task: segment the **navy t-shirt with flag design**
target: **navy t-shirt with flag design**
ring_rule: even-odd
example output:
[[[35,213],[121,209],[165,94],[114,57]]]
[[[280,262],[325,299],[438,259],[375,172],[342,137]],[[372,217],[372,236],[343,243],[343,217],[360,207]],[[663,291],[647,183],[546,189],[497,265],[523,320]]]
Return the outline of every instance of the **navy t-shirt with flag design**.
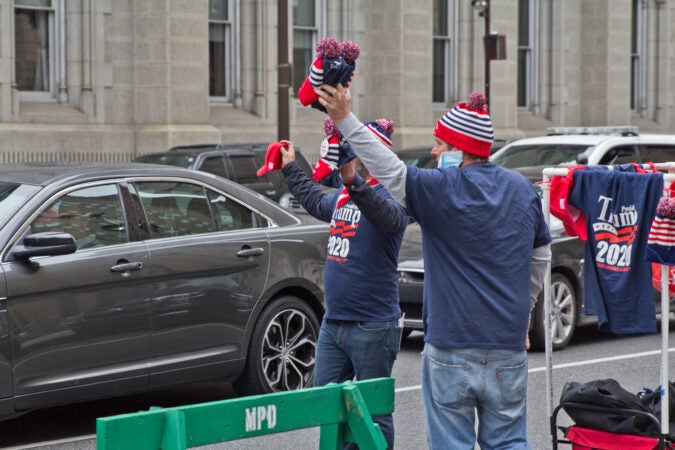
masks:
[[[618,334],[640,334],[656,332],[654,297],[651,281],[651,265],[645,262],[646,245],[650,228],[663,187],[663,179],[661,174],[637,174],[603,169],[578,171],[574,172],[574,180],[567,201],[585,213],[588,238],[585,245],[584,287],[585,314],[598,314],[598,326],[602,330]]]
[[[397,280],[397,259],[407,222],[406,210],[390,194],[384,187],[375,181],[370,182],[372,189],[361,189],[357,196],[364,200],[360,208],[345,188],[331,195],[324,194],[299,168],[296,163],[290,163],[282,169],[290,190],[296,198],[310,214],[320,220],[330,223],[330,234],[324,271],[324,285],[326,308],[324,318],[336,320],[363,321],[387,321],[399,319],[401,315],[399,304]]]

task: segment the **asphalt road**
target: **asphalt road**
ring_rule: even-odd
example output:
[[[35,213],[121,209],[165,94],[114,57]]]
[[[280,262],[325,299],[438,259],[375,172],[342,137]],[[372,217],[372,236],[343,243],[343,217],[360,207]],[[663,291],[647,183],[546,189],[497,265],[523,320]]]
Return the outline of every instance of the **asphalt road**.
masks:
[[[147,409],[151,406],[171,406],[230,398],[234,395],[228,384],[214,382],[187,386],[148,394],[37,411],[12,420],[0,423],[0,448],[26,448],[60,450],[95,449],[95,418]],[[563,384],[567,381],[585,382],[597,379],[614,378],[630,392],[637,392],[644,387],[655,388],[660,384],[661,352],[661,336],[621,337],[601,333],[591,328],[579,329],[571,346],[553,354],[553,406],[557,405]],[[413,333],[403,344],[393,374],[396,380],[396,402],[395,406],[396,448],[406,450],[427,449],[424,431],[424,417],[420,387],[420,353],[423,346],[421,333]],[[530,352],[529,360],[528,399],[528,438],[533,449],[551,449],[551,440],[546,402],[545,354]],[[319,440],[318,428],[298,431],[202,447],[209,449],[317,449]],[[675,348],[675,334],[670,332],[671,350]],[[570,424],[564,413],[559,420],[559,424]],[[668,366],[674,373],[670,378],[675,379],[675,363]],[[571,448],[562,444],[561,449]],[[671,320],[671,330],[675,322]]]

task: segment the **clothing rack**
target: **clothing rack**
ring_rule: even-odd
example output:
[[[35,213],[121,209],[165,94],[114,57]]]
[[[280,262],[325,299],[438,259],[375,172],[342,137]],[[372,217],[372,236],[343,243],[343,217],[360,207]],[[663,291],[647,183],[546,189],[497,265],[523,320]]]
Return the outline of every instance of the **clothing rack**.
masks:
[[[660,422],[662,435],[669,435],[669,388],[669,375],[668,371],[669,359],[668,344],[670,304],[668,280],[668,266],[662,264],[661,289],[661,372],[660,376],[661,384],[661,407]],[[552,360],[552,341],[550,333],[551,298],[551,263],[549,262],[544,281],[544,318],[546,381],[547,403],[547,412],[552,421],[554,421],[553,399]],[[550,181],[555,176],[566,176],[570,173],[568,168],[561,167],[543,168],[542,199],[542,208],[547,225],[550,225]],[[640,165],[644,169],[650,171],[654,169],[660,171],[675,172],[675,162],[647,164]],[[671,182],[675,181],[675,173],[663,173],[664,183],[663,196],[669,196],[669,187]],[[614,166],[606,166],[610,171]]]

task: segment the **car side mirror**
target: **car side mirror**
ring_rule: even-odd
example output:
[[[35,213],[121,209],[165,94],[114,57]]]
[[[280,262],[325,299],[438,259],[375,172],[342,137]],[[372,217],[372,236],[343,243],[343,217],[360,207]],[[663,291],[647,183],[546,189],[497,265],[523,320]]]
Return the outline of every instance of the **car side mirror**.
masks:
[[[584,154],[578,154],[575,159],[578,164],[585,165],[588,163],[588,156]]]
[[[11,253],[15,258],[23,260],[38,256],[49,256],[69,254],[74,253],[77,249],[74,237],[68,233],[58,232],[42,232],[26,235],[23,239],[22,244],[15,245]]]

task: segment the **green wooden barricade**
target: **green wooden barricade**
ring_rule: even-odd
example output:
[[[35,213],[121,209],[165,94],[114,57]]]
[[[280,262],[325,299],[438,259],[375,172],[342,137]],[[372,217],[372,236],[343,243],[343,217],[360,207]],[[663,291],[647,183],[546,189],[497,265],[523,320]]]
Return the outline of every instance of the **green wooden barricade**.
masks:
[[[320,426],[320,450],[332,450],[341,448],[344,441],[356,442],[362,450],[377,450],[386,449],[386,442],[378,425],[372,421],[371,415],[389,414],[394,412],[394,378],[380,378],[300,390],[239,398],[170,408],[154,407],[147,411],[97,418],[97,450],[142,450],[151,449],[174,450],[263,435]]]

